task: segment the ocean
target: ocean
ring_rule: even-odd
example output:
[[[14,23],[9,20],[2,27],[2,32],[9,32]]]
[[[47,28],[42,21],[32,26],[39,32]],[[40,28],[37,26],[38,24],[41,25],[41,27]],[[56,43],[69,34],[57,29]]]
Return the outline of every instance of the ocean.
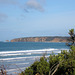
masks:
[[[43,42],[0,42],[0,69],[3,68],[6,70],[7,74],[16,75],[16,73],[21,73],[19,72],[23,71],[35,61],[40,59],[39,58],[45,54],[47,58],[50,54],[53,54],[51,53],[57,54],[61,52],[61,50],[65,50],[69,51],[69,47],[65,45],[67,44],[63,43],[57,43]]]

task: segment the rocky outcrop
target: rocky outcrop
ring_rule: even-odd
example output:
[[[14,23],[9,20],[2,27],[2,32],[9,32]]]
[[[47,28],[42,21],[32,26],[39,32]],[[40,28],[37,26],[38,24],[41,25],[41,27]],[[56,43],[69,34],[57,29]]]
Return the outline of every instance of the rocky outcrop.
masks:
[[[67,39],[70,37],[24,37],[26,38],[22,38],[12,39],[11,42],[67,42]]]
[[[9,40],[6,40],[6,42],[9,42]]]

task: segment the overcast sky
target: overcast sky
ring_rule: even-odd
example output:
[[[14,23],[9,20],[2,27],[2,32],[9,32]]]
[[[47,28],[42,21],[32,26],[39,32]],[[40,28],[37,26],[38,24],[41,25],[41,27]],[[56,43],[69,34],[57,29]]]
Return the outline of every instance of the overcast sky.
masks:
[[[68,33],[69,29],[74,28],[75,30],[75,0],[0,0],[0,41],[10,40],[16,38],[24,37],[28,37],[45,36],[68,36]]]

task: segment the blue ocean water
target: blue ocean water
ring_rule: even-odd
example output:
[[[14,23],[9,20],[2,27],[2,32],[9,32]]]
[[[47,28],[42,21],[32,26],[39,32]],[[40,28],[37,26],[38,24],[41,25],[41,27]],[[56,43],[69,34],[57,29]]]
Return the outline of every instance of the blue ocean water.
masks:
[[[23,71],[26,67],[30,66],[34,61],[39,60],[40,57],[43,56],[44,53],[46,53],[47,58],[53,51],[56,55],[57,54],[61,52],[61,50],[69,50],[69,49],[68,45],[67,47],[65,43],[57,43],[43,42],[1,42],[0,45],[0,66],[3,65],[5,66],[7,73],[15,75],[15,72],[19,72]]]

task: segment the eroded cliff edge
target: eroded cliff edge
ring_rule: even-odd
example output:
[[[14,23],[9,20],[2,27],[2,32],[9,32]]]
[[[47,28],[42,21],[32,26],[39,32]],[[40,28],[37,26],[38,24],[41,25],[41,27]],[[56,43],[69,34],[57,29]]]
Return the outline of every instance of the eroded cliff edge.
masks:
[[[30,37],[20,38],[12,39],[11,42],[67,42],[67,39],[70,37],[60,37],[56,36],[58,37]]]

